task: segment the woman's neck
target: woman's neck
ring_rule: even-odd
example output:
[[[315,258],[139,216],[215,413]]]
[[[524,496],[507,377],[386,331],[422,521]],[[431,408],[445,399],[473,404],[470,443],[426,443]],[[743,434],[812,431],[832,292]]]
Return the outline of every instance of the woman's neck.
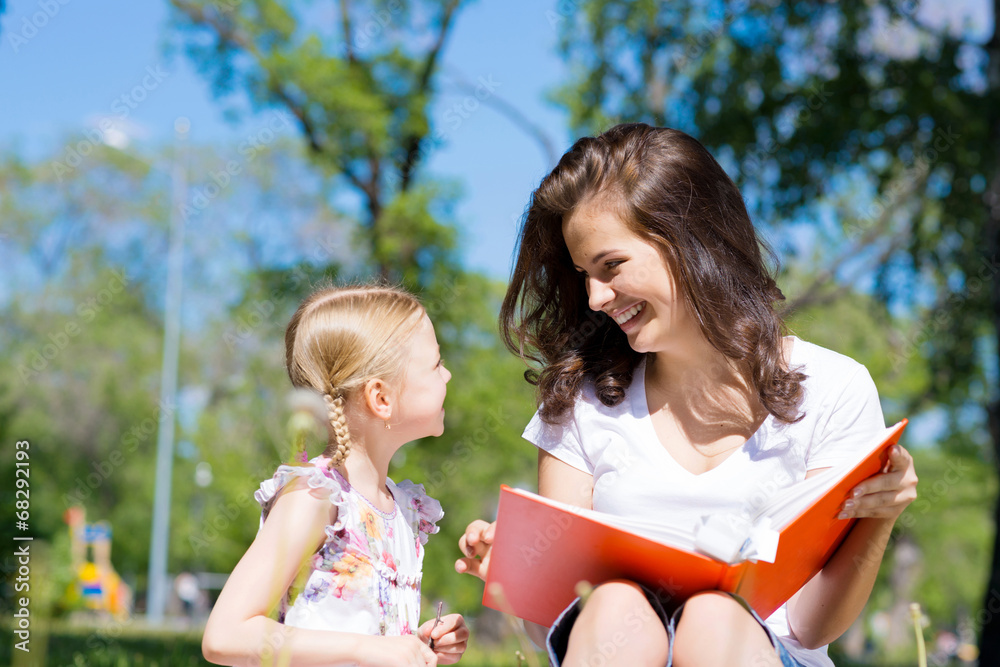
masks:
[[[705,341],[673,354],[661,352],[648,355],[645,379],[646,396],[650,414],[666,410],[682,429],[691,433],[699,432],[707,435],[691,439],[700,440],[719,432],[734,432],[750,434],[757,429],[767,414],[760,401],[756,390],[734,362]]]

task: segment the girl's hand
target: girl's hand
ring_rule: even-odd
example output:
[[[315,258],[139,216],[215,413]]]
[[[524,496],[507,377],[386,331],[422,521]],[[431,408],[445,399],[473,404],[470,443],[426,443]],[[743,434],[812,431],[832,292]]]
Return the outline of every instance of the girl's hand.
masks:
[[[438,663],[437,656],[420,638],[414,635],[388,636],[361,636],[360,651],[357,662],[363,667],[435,667]]]
[[[894,445],[891,449],[887,471],[873,476],[858,485],[854,490],[852,498],[846,501],[838,518],[880,518],[896,520],[905,509],[917,496],[916,486],[918,481],[912,458],[906,450],[898,445]]]
[[[434,628],[435,619],[430,620],[421,625],[418,631],[418,637],[425,642],[434,639],[434,650],[439,664],[452,664],[459,661],[467,647],[469,631],[461,614],[449,614],[441,617],[441,622]]]
[[[469,524],[464,535],[459,539],[459,545],[462,552],[466,557],[457,560],[455,564],[456,571],[460,573],[469,573],[485,581],[488,570],[491,550],[493,542],[496,524],[486,522],[482,520],[476,520]]]

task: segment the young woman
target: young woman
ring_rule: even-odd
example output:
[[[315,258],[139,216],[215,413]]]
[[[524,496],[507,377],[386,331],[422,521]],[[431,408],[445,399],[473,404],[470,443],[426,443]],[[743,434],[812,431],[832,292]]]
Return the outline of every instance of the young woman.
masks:
[[[539,389],[539,409],[524,435],[539,448],[539,493],[586,508],[691,527],[703,514],[732,509],[856,456],[885,426],[875,386],[865,368],[847,357],[787,335],[773,305],[781,298],[739,191],[702,144],[680,131],[632,123],[577,142],[535,191],[521,234],[517,264],[501,311],[501,328],[509,348],[539,368],[525,375]],[[765,622],[736,597],[716,592],[697,595],[680,606],[630,581],[613,581],[597,587],[586,605],[571,604],[546,636],[551,659],[555,665],[801,665],[830,666],[825,646],[848,629],[867,601],[895,520],[915,497],[916,477],[909,454],[897,446],[891,453],[889,470],[860,484],[840,516],[862,518],[822,571]],[[467,557],[456,562],[457,571],[486,576],[493,526],[479,520],[470,525],[460,544]]]

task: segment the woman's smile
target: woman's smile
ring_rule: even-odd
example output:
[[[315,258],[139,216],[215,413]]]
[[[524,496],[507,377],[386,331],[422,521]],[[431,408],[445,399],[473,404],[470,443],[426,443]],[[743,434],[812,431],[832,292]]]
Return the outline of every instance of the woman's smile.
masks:
[[[636,304],[611,315],[612,319],[616,321],[623,330],[629,328],[638,323],[638,315],[644,311],[646,306],[645,302],[640,302]]]

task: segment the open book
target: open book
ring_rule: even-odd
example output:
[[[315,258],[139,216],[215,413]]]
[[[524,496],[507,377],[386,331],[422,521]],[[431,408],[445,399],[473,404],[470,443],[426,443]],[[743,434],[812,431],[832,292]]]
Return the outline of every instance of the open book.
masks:
[[[824,566],[855,522],[836,518],[854,486],[886,468],[889,450],[898,440],[908,421],[903,420],[880,435],[865,451],[861,460],[839,465],[781,490],[751,516],[710,516],[691,534],[651,522],[582,509],[502,485],[494,540],[483,601],[485,605],[546,626],[576,597],[575,588],[581,580],[593,585],[619,578],[639,582],[678,603],[703,590],[720,590],[740,594],[764,619],[775,611]]]

